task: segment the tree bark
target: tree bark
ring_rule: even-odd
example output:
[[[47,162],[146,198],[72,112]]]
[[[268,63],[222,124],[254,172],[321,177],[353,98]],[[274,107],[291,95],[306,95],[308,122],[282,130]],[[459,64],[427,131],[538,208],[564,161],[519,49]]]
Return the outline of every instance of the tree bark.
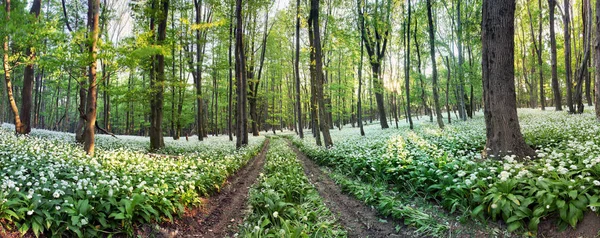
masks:
[[[36,58],[36,53],[34,47],[27,47],[26,50],[25,55],[29,57],[28,62],[24,70],[24,78],[22,92],[21,116],[20,116],[23,128],[20,133],[27,134],[31,131],[31,119],[32,95],[34,84],[34,79],[35,75],[34,68],[34,62]],[[41,0],[34,0],[32,6],[30,10],[30,14],[34,15],[36,21],[41,11]]]
[[[150,116],[150,150],[155,151],[164,147],[164,141],[162,127],[164,100],[165,67],[165,57],[161,52],[155,56],[156,62],[156,66],[154,71],[155,77],[151,84],[152,96],[150,104],[151,111]],[[158,1],[160,6],[157,6],[157,9],[160,13],[158,17],[159,22],[158,27],[157,45],[163,45],[166,38],[167,21],[168,17],[169,4],[169,0],[155,0]]]
[[[579,67],[577,71],[577,77],[575,95],[574,99],[576,106],[576,113],[582,114],[584,110],[583,97],[583,84],[585,83],[585,79],[588,73],[587,70],[588,62],[590,58],[590,51],[591,31],[592,23],[590,15],[591,13],[591,8],[589,0],[583,0],[583,11],[584,37],[583,41],[584,47],[584,54]]]
[[[439,103],[438,84],[438,76],[435,51],[435,38],[433,21],[432,12],[431,0],[427,0],[427,6],[428,28],[429,36],[430,52],[432,64],[432,83],[434,104],[436,119],[439,127],[442,129],[445,127],[443,122],[442,115]]]
[[[309,63],[310,76],[311,92],[311,111],[310,109],[311,117],[311,123],[313,135],[315,137],[316,145],[321,146],[320,125],[319,121],[320,121],[318,110],[318,101],[316,85],[317,85],[316,78],[317,78],[316,67],[316,61],[314,39],[315,34],[314,33],[311,16],[309,16],[308,23],[308,30],[310,50]]]
[[[595,18],[596,26],[595,33],[594,56],[595,59],[594,62],[596,70],[595,71],[595,82],[594,84],[595,88],[594,92],[595,96],[595,111],[596,119],[600,122],[600,69],[600,54],[600,1],[596,1],[595,10],[596,14]]]
[[[99,16],[100,0],[88,0],[88,20],[89,38],[88,49],[90,64],[88,74],[88,88],[85,119],[86,120],[84,130],[84,149],[88,155],[93,156],[94,154],[95,142],[94,144],[96,124],[97,88],[96,76],[97,64],[97,46],[99,31]]]
[[[569,113],[575,113],[575,109],[573,104],[572,87],[573,89],[572,77],[571,54],[570,30],[570,16],[569,18],[570,7],[569,0],[564,0],[564,16],[563,20],[564,24],[564,46],[565,68],[566,74],[567,104]]]
[[[411,15],[411,2],[412,1],[408,0],[408,21],[404,24],[406,24],[405,35],[405,44],[406,54],[404,57],[405,82],[406,104],[406,113],[408,118],[409,124],[409,128],[412,130],[414,126],[411,115],[411,110],[410,103],[411,105],[410,96],[410,37]]]
[[[236,76],[237,91],[236,134],[236,148],[240,148],[248,144],[247,121],[247,114],[246,110],[247,98],[247,86],[246,63],[246,58],[244,50],[243,37],[242,6],[242,0],[236,0],[236,53],[235,51],[236,59]]]
[[[233,134],[232,130],[233,130],[232,124],[233,106],[233,88],[232,57],[232,43],[233,33],[234,9],[232,5],[231,10],[231,15],[229,29],[229,33],[228,56],[228,65],[229,63],[228,71],[229,75],[228,86],[228,120],[227,124],[228,128],[228,136],[230,141],[233,141]]]
[[[517,113],[514,80],[514,24],[515,0],[491,0],[483,2],[482,33],[482,65],[486,131],[486,148],[482,153],[489,158],[501,158],[505,155],[516,155],[522,158],[535,155],[535,151],[527,145],[521,133]]]
[[[464,98],[465,93],[464,92],[464,76],[463,67],[464,59],[463,54],[462,27],[461,4],[460,0],[457,3],[457,22],[458,54],[458,70],[459,86],[458,88],[460,97],[458,97],[459,106],[459,110],[462,121],[466,121],[467,117],[466,112],[466,108]]]
[[[324,98],[323,91],[324,79],[323,70],[322,53],[320,36],[319,13],[319,0],[311,0],[311,4],[310,17],[314,32],[314,37],[315,55],[316,85],[317,98],[319,109],[319,114],[320,118],[319,123],[320,128],[323,134],[324,145],[328,148],[334,145],[333,144],[329,131],[329,127],[327,119],[326,120],[327,115]],[[381,119],[385,121],[385,118]]]
[[[296,100],[297,122],[297,131],[300,138],[304,138],[303,129],[303,124],[302,119],[303,117],[301,104],[300,85],[299,63],[300,59],[299,60],[300,50],[300,0],[296,0],[296,25],[295,30],[296,28],[295,57],[294,65],[295,81],[295,89],[296,93],[295,96]]]
[[[549,6],[549,16],[551,53],[552,84],[553,96],[554,105],[556,111],[562,111],[562,97],[559,83],[558,79],[557,66],[557,49],[555,29],[554,16],[556,5],[556,0],[548,0]]]

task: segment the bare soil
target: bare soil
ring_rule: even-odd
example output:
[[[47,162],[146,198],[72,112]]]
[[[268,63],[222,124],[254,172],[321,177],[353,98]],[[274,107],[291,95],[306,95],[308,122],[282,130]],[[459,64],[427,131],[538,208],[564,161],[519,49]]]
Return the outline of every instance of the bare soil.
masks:
[[[577,225],[575,229],[569,226],[566,230],[561,232],[558,230],[557,221],[558,217],[551,217],[547,219],[541,221],[538,230],[538,237],[545,238],[555,237],[559,238],[596,238],[600,237],[600,216],[593,212],[589,211],[584,214],[583,220],[579,223]]]
[[[219,193],[212,197],[202,200],[202,206],[190,210],[186,210],[183,216],[174,220],[173,223],[166,222],[161,224],[151,224],[142,226],[136,232],[136,236],[147,237],[163,237],[167,238],[182,237],[231,237],[236,232],[237,228],[242,222],[245,215],[243,211],[246,210],[249,189],[256,181],[264,166],[266,155],[269,145],[267,138],[261,152],[233,175],[227,179],[226,184]]]
[[[294,150],[304,169],[305,174],[318,191],[324,202],[331,212],[335,214],[338,218],[338,223],[346,228],[349,237],[358,237],[362,238],[371,237],[415,237],[415,235],[411,235],[404,226],[397,223],[390,219],[384,220],[378,217],[375,210],[359,201],[347,194],[343,193],[340,187],[326,174],[320,169],[318,165],[307,157],[288,141],[288,145]],[[401,227],[399,232],[396,231],[396,225]]]

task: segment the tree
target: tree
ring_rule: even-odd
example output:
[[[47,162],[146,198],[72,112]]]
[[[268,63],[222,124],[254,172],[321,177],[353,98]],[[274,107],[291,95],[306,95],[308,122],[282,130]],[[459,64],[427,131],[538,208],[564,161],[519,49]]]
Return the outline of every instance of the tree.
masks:
[[[583,7],[584,37],[583,41],[584,47],[583,58],[579,67],[577,70],[577,77],[575,95],[574,99],[576,106],[576,113],[582,114],[584,109],[583,98],[583,85],[588,74],[587,72],[588,62],[590,58],[590,52],[591,30],[592,26],[591,13],[591,6],[588,0],[583,0]]]
[[[299,137],[304,139],[302,118],[303,118],[301,102],[300,89],[300,83],[299,64],[300,58],[299,60],[300,54],[300,0],[296,0],[296,25],[295,29],[296,29],[295,33],[296,37],[295,48],[295,59],[294,63],[295,83],[295,91],[297,118],[297,130]]]
[[[410,37],[411,15],[411,1],[407,0],[408,2],[408,19],[405,23],[404,44],[406,53],[404,57],[405,82],[405,91],[407,100],[406,103],[406,112],[409,123],[410,130],[414,128],[413,123],[411,115],[411,110],[410,106],[411,102],[410,97]]]
[[[594,63],[596,68],[595,73],[595,88],[594,92],[595,96],[595,109],[596,119],[600,121],[600,69],[600,54],[600,1],[596,1],[595,11],[596,13],[595,20],[596,24],[594,51]]]
[[[549,17],[550,33],[551,55],[552,80],[552,86],[554,102],[555,110],[558,111],[562,111],[562,98],[558,79],[557,64],[557,47],[555,29],[554,16],[556,5],[556,0],[548,0],[549,6]]]
[[[247,84],[246,63],[246,59],[244,51],[243,30],[243,25],[242,4],[242,0],[236,0],[236,32],[235,36],[236,40],[236,50],[235,48],[236,65],[235,69],[236,75],[236,84],[237,88],[236,91],[237,95],[236,118],[236,146],[238,149],[248,144],[247,119],[247,112],[246,108],[247,100]]]
[[[97,95],[97,81],[96,77],[97,63],[97,45],[99,33],[99,16],[100,0],[88,0],[88,18],[89,40],[88,51],[90,63],[88,73],[88,87],[85,120],[86,120],[84,130],[84,149],[88,155],[93,156],[94,154],[96,117]]]
[[[8,32],[5,33],[8,34],[4,37],[3,48],[3,65],[5,80],[5,86],[10,107],[13,114],[15,126],[16,133],[25,134],[25,129],[24,125],[21,120],[16,102],[13,95],[13,89],[11,77],[12,68],[9,61],[9,37]],[[11,0],[5,0],[5,4],[6,24],[9,24],[10,20],[11,6]]]
[[[564,15],[563,19],[564,25],[564,55],[565,61],[566,81],[567,97],[566,101],[569,113],[575,113],[575,109],[573,105],[572,86],[573,88],[572,77],[571,54],[570,28],[570,15],[569,17],[570,7],[569,0],[564,0]]]
[[[157,150],[164,147],[164,140],[162,130],[163,111],[164,103],[165,64],[165,55],[161,52],[154,56],[155,62],[151,74],[156,76],[151,78],[150,118],[150,150]],[[158,0],[154,0],[153,5],[156,12],[156,17],[159,21],[158,28],[158,35],[156,43],[160,46],[164,44],[166,38],[166,34],[169,5],[169,0]],[[154,3],[158,1],[158,7]]]
[[[324,79],[323,70],[322,53],[320,36],[319,13],[319,0],[311,0],[311,7],[309,20],[309,24],[312,24],[314,31],[313,42],[315,54],[315,61],[316,79],[315,77],[316,87],[315,85],[316,91],[318,104],[319,118],[319,125],[320,129],[323,134],[323,138],[325,147],[329,147],[333,145],[329,130],[328,120],[326,119],[327,115],[324,99],[323,90]],[[385,120],[384,116],[381,120]]]
[[[534,150],[527,145],[520,130],[516,107],[516,97],[514,79],[514,24],[515,0],[491,0],[483,2],[482,35],[482,65],[485,112],[486,135],[487,137],[484,155],[499,158],[508,154],[512,154],[523,157],[536,155]]]
[[[36,53],[34,47],[27,47],[25,54],[29,57],[27,65],[26,65],[23,73],[24,77],[22,92],[21,116],[20,116],[23,128],[20,133],[27,134],[31,131],[31,119],[32,95],[34,83],[34,62],[36,58]],[[35,19],[37,19],[40,13],[41,9],[41,0],[34,0],[34,1],[31,7],[30,14],[34,15]]]
[[[433,24],[431,0],[427,0],[427,6],[428,28],[429,36],[430,52],[432,64],[432,81],[434,105],[438,126],[443,129],[444,127],[441,110],[440,108],[438,88],[438,80],[436,59],[435,50],[435,39],[434,28]]]
[[[361,18],[361,25],[360,29],[362,38],[369,57],[373,75],[373,89],[375,92],[376,101],[379,114],[379,118],[382,129],[389,128],[387,121],[384,104],[383,93],[384,93],[383,82],[381,72],[381,68],[382,60],[385,54],[391,29],[390,15],[391,9],[391,0],[387,0],[387,4],[380,4],[376,1],[374,8],[374,14],[369,16],[370,20],[368,22],[365,18],[368,13],[363,11],[362,4],[358,4],[359,17]]]

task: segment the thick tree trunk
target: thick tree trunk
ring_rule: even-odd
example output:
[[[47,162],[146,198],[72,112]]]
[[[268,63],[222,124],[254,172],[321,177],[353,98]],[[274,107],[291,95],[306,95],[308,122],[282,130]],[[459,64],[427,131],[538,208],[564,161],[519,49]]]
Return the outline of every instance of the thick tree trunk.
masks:
[[[535,151],[526,144],[520,130],[516,107],[516,98],[514,82],[514,23],[515,1],[508,0],[483,1],[482,34],[482,65],[485,113],[486,133],[487,137],[486,148],[482,153],[489,158],[501,158],[505,155],[513,154],[522,158],[535,155]]]
[[[440,107],[438,89],[438,76],[436,59],[435,50],[435,38],[433,22],[431,0],[427,0],[427,6],[428,28],[429,36],[430,52],[432,64],[432,83],[434,104],[436,119],[439,127],[443,129],[444,127],[441,110]],[[471,88],[471,92],[473,91]]]
[[[28,62],[24,70],[24,78],[22,92],[21,116],[20,116],[23,127],[21,133],[28,134],[31,130],[31,119],[32,95],[34,84],[34,79],[35,75],[34,70],[34,63],[36,56],[35,48],[29,46],[26,50],[25,55],[29,57]],[[41,9],[41,0],[34,0],[30,12],[30,14],[34,15],[35,19],[37,19],[40,13]]]
[[[310,55],[309,57],[310,61],[309,63],[311,91],[311,123],[313,135],[316,141],[316,145],[321,146],[320,125],[319,121],[321,120],[318,111],[318,107],[317,84],[317,80],[316,65],[314,62],[316,61],[314,40],[314,36],[315,36],[312,23],[310,17],[309,18],[308,30],[310,49]]]
[[[97,92],[96,72],[97,64],[96,60],[97,56],[97,45],[99,33],[99,16],[100,0],[88,0],[88,17],[89,41],[88,49],[90,64],[88,74],[88,83],[87,104],[85,117],[86,120],[84,130],[84,149],[88,155],[94,156],[96,120]]]
[[[551,58],[552,80],[553,99],[556,112],[557,111],[562,111],[562,97],[559,82],[557,68],[557,47],[555,29],[554,16],[556,5],[556,0],[548,0],[549,6],[549,20],[550,30]]]
[[[246,65],[246,57],[244,51],[243,37],[242,6],[242,0],[236,0],[236,53],[235,51],[236,59],[237,96],[236,127],[236,146],[238,149],[248,144],[247,121],[247,113],[246,109],[247,99],[247,88]]]
[[[323,138],[325,147],[331,147],[333,144],[329,131],[329,127],[328,122],[326,119],[327,115],[324,98],[323,91],[324,79],[323,70],[322,53],[320,36],[319,13],[319,0],[311,0],[310,21],[313,25],[314,35],[315,56],[316,84],[317,99],[319,108],[319,114],[320,118],[319,123],[320,128],[323,134]],[[381,103],[383,107],[383,98],[381,96]],[[381,120],[385,120],[384,116]]]
[[[155,80],[151,81],[152,95],[150,106],[151,110],[150,117],[150,150],[153,151],[160,149],[164,147],[164,141],[162,127],[164,100],[165,65],[165,56],[161,53],[156,55]],[[157,7],[160,13],[158,18],[159,22],[158,27],[158,33],[157,44],[162,45],[165,43],[169,5],[169,0],[158,0],[160,6]]]

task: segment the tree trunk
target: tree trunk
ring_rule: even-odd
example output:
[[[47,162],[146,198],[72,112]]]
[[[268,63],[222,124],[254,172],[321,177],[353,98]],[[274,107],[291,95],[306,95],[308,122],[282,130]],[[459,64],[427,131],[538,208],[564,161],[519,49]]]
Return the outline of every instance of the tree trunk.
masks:
[[[295,89],[296,93],[295,95],[297,107],[297,117],[298,133],[300,138],[304,138],[303,129],[303,124],[302,119],[303,117],[301,104],[300,85],[299,63],[300,49],[300,0],[297,0],[296,3],[297,4],[296,9],[296,31],[295,54],[294,68],[295,72]]]
[[[332,146],[333,144],[329,131],[329,127],[328,122],[326,118],[327,114],[323,92],[324,79],[323,68],[321,43],[320,36],[319,13],[319,0],[311,0],[310,19],[310,23],[312,23],[313,28],[314,32],[314,36],[315,56],[316,84],[317,102],[318,100],[319,114],[320,118],[319,123],[320,128],[323,134],[324,143],[327,148]],[[383,98],[381,98],[382,104],[383,106]],[[385,121],[385,117],[381,119]]]
[[[233,141],[233,134],[232,130],[233,130],[232,124],[233,106],[233,88],[232,57],[232,49],[233,27],[233,23],[234,17],[233,19],[234,10],[232,5],[231,11],[231,15],[229,29],[229,34],[228,57],[228,65],[229,63],[228,71],[229,75],[228,86],[228,120],[227,124],[228,128],[228,136],[230,141]]]
[[[508,0],[483,1],[482,36],[482,65],[485,113],[486,133],[487,137],[486,148],[482,153],[489,158],[501,158],[506,154],[516,155],[521,158],[535,155],[535,151],[526,144],[520,130],[516,107],[516,98],[514,82],[514,23],[515,1]]]
[[[237,78],[236,82],[237,86],[237,107],[236,118],[237,116],[236,125],[236,148],[240,148],[248,144],[247,121],[247,114],[246,110],[247,98],[247,90],[246,59],[244,50],[243,38],[242,7],[242,0],[236,0],[236,53],[235,51],[236,59],[236,74]]]
[[[592,23],[590,15],[591,15],[591,8],[589,0],[583,0],[583,18],[584,30],[583,28],[584,37],[583,41],[584,47],[584,53],[583,58],[580,63],[579,69],[577,71],[577,77],[575,95],[574,99],[576,104],[576,113],[582,114],[584,110],[583,97],[583,84],[585,83],[585,79],[588,73],[587,71],[588,61],[590,57],[590,49],[591,33]]]
[[[564,0],[564,9],[563,7],[564,16],[563,20],[564,24],[564,50],[565,66],[566,76],[567,100],[567,105],[570,113],[575,113],[575,109],[573,104],[572,87],[573,89],[572,77],[571,54],[570,30],[570,16],[569,18],[570,7],[569,0]]]
[[[160,149],[164,147],[164,140],[162,130],[163,111],[164,103],[164,93],[165,71],[165,56],[161,53],[156,55],[155,79],[151,81],[152,95],[150,106],[151,110],[150,117],[150,150],[153,151]],[[158,32],[157,45],[163,45],[166,38],[167,21],[168,17],[169,4],[169,0],[155,0],[159,2],[160,6],[157,7],[160,13],[158,18],[159,22],[158,27]]]
[[[311,87],[311,120],[313,135],[316,141],[316,145],[321,146],[320,125],[319,121],[321,120],[318,111],[317,81],[316,64],[315,65],[316,60],[314,40],[315,34],[313,29],[313,25],[309,15],[308,26],[308,30],[310,50],[309,63]]]
[[[31,131],[31,119],[32,95],[34,84],[34,63],[36,56],[35,48],[31,47],[27,47],[25,54],[29,58],[24,70],[24,78],[22,91],[22,95],[21,116],[20,116],[23,128],[20,133],[27,134]],[[34,0],[32,6],[30,10],[30,14],[34,15],[36,21],[41,11],[41,0]]]
[[[409,128],[412,130],[414,126],[411,115],[411,110],[410,103],[411,105],[410,96],[410,37],[411,15],[411,2],[412,1],[408,0],[408,21],[406,22],[405,37],[405,45],[406,53],[404,61],[405,79],[406,106],[406,113],[408,118],[409,124]]]
[[[10,107],[14,117],[14,120],[16,133],[24,134],[24,126],[22,123],[19,113],[18,108],[14,99],[11,79],[11,75],[12,70],[9,64],[9,58],[8,54],[9,50],[9,37],[5,35],[3,46],[3,62],[5,81],[5,87],[7,91],[7,95]],[[7,22],[10,21],[10,10],[11,4],[10,0],[5,0],[5,6],[6,18]]]
[[[551,53],[551,57],[552,79],[552,86],[554,102],[555,110],[558,111],[562,111],[562,99],[558,77],[557,68],[557,49],[555,29],[554,16],[556,4],[556,0],[548,0],[549,6],[549,19],[550,31]]]
[[[458,54],[458,63],[459,93],[460,97],[458,97],[459,106],[459,110],[462,121],[466,121],[467,117],[466,112],[466,108],[464,98],[465,93],[464,92],[464,76],[463,67],[464,59],[463,54],[462,27],[461,4],[460,0],[457,3],[457,22]]]
[[[88,49],[90,62],[88,74],[88,83],[87,104],[85,117],[84,138],[84,149],[88,155],[93,156],[94,154],[94,147],[96,119],[97,93],[96,71],[97,65],[97,45],[99,33],[99,16],[100,0],[88,0],[88,28],[90,32],[89,35],[89,43]]]
[[[445,95],[446,105],[447,114],[447,118],[448,124],[451,124],[451,109],[449,105],[449,94],[450,88],[451,74],[451,70],[448,56],[446,56],[445,59],[447,71],[447,78]]]
[[[440,107],[438,91],[438,79],[436,59],[435,52],[435,39],[434,28],[433,24],[431,0],[427,0],[427,8],[428,26],[429,38],[430,50],[432,65],[432,83],[434,104],[436,119],[439,127],[442,129],[445,127],[443,122],[442,115]]]
[[[594,92],[595,96],[595,109],[596,119],[600,122],[600,69],[600,54],[600,1],[596,1],[595,11],[596,13],[595,19],[596,25],[595,33],[594,56],[595,59],[594,62],[596,70],[595,71],[595,82],[594,84],[595,88]]]

